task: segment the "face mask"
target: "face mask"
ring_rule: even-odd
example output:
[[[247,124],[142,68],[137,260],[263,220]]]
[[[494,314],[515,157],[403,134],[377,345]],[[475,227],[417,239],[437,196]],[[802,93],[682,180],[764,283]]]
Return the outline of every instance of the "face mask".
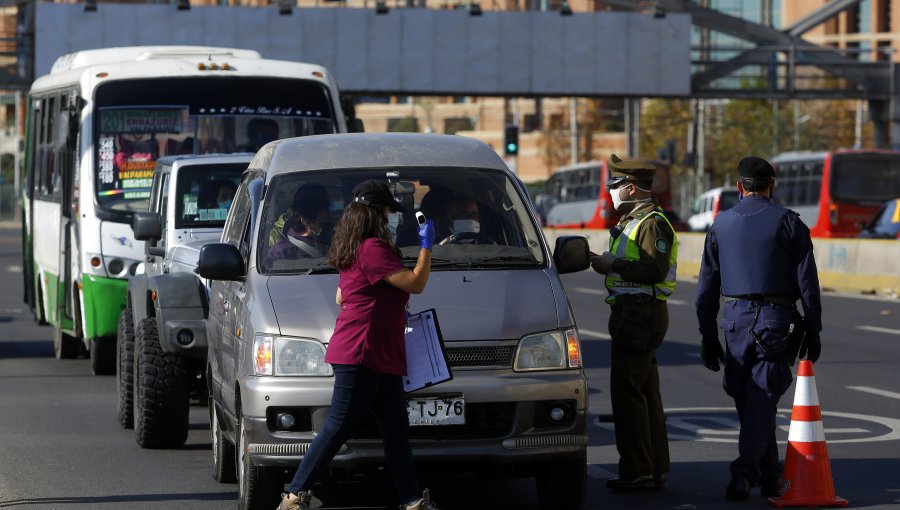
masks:
[[[461,233],[465,232],[478,233],[480,232],[480,224],[477,220],[471,219],[460,219],[458,220],[453,220],[453,229],[454,233]]]
[[[219,202],[218,207],[218,208],[223,209],[229,209],[232,203],[231,199],[225,201]]]
[[[617,189],[612,190],[610,192],[613,204],[613,208],[618,211],[623,204],[624,203],[620,195],[621,191],[624,186]]]

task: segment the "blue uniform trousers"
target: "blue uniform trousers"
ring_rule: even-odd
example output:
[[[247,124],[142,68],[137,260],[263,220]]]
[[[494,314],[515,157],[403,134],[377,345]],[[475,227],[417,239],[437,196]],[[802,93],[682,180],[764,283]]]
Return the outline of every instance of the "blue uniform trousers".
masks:
[[[741,426],[739,438],[739,456],[731,465],[732,476],[745,475],[752,484],[778,478],[782,475],[775,434],[775,422],[778,401],[791,384],[792,377],[789,365],[789,352],[787,339],[793,311],[788,307],[757,301],[734,300],[726,302],[720,324],[725,336],[726,356],[724,371],[724,389],[734,400]]]

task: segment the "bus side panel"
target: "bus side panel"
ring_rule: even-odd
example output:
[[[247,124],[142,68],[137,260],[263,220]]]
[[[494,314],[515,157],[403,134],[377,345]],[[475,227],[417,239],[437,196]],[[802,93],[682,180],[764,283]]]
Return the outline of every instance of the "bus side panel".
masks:
[[[60,250],[59,237],[60,205],[56,203],[39,200],[35,200],[33,204],[32,231],[32,242],[35,272],[42,280],[41,290],[43,294],[43,316],[54,325],[58,325],[57,316],[57,295],[59,276],[59,258]]]
[[[82,312],[85,322],[83,326],[84,337],[88,339],[116,335],[119,316],[126,304],[127,280],[102,277],[89,274],[82,274],[82,294],[84,305]]]

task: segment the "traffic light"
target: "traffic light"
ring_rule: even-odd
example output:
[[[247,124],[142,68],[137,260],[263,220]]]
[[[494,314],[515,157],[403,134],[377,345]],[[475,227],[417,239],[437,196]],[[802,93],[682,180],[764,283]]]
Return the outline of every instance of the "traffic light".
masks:
[[[505,155],[518,155],[519,144],[518,140],[519,128],[515,125],[505,125],[504,146]]]

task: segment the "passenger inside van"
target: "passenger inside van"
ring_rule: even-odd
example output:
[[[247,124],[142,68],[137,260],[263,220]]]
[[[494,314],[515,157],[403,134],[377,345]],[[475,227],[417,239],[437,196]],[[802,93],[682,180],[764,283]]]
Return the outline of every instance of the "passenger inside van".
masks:
[[[293,260],[309,258],[323,258],[327,251],[327,246],[320,242],[319,236],[323,230],[323,225],[330,224],[330,202],[325,188],[318,184],[312,183],[306,183],[297,190],[288,209],[282,216],[284,220],[283,231],[279,240],[270,247],[266,259],[267,266],[273,267],[278,260]]]

